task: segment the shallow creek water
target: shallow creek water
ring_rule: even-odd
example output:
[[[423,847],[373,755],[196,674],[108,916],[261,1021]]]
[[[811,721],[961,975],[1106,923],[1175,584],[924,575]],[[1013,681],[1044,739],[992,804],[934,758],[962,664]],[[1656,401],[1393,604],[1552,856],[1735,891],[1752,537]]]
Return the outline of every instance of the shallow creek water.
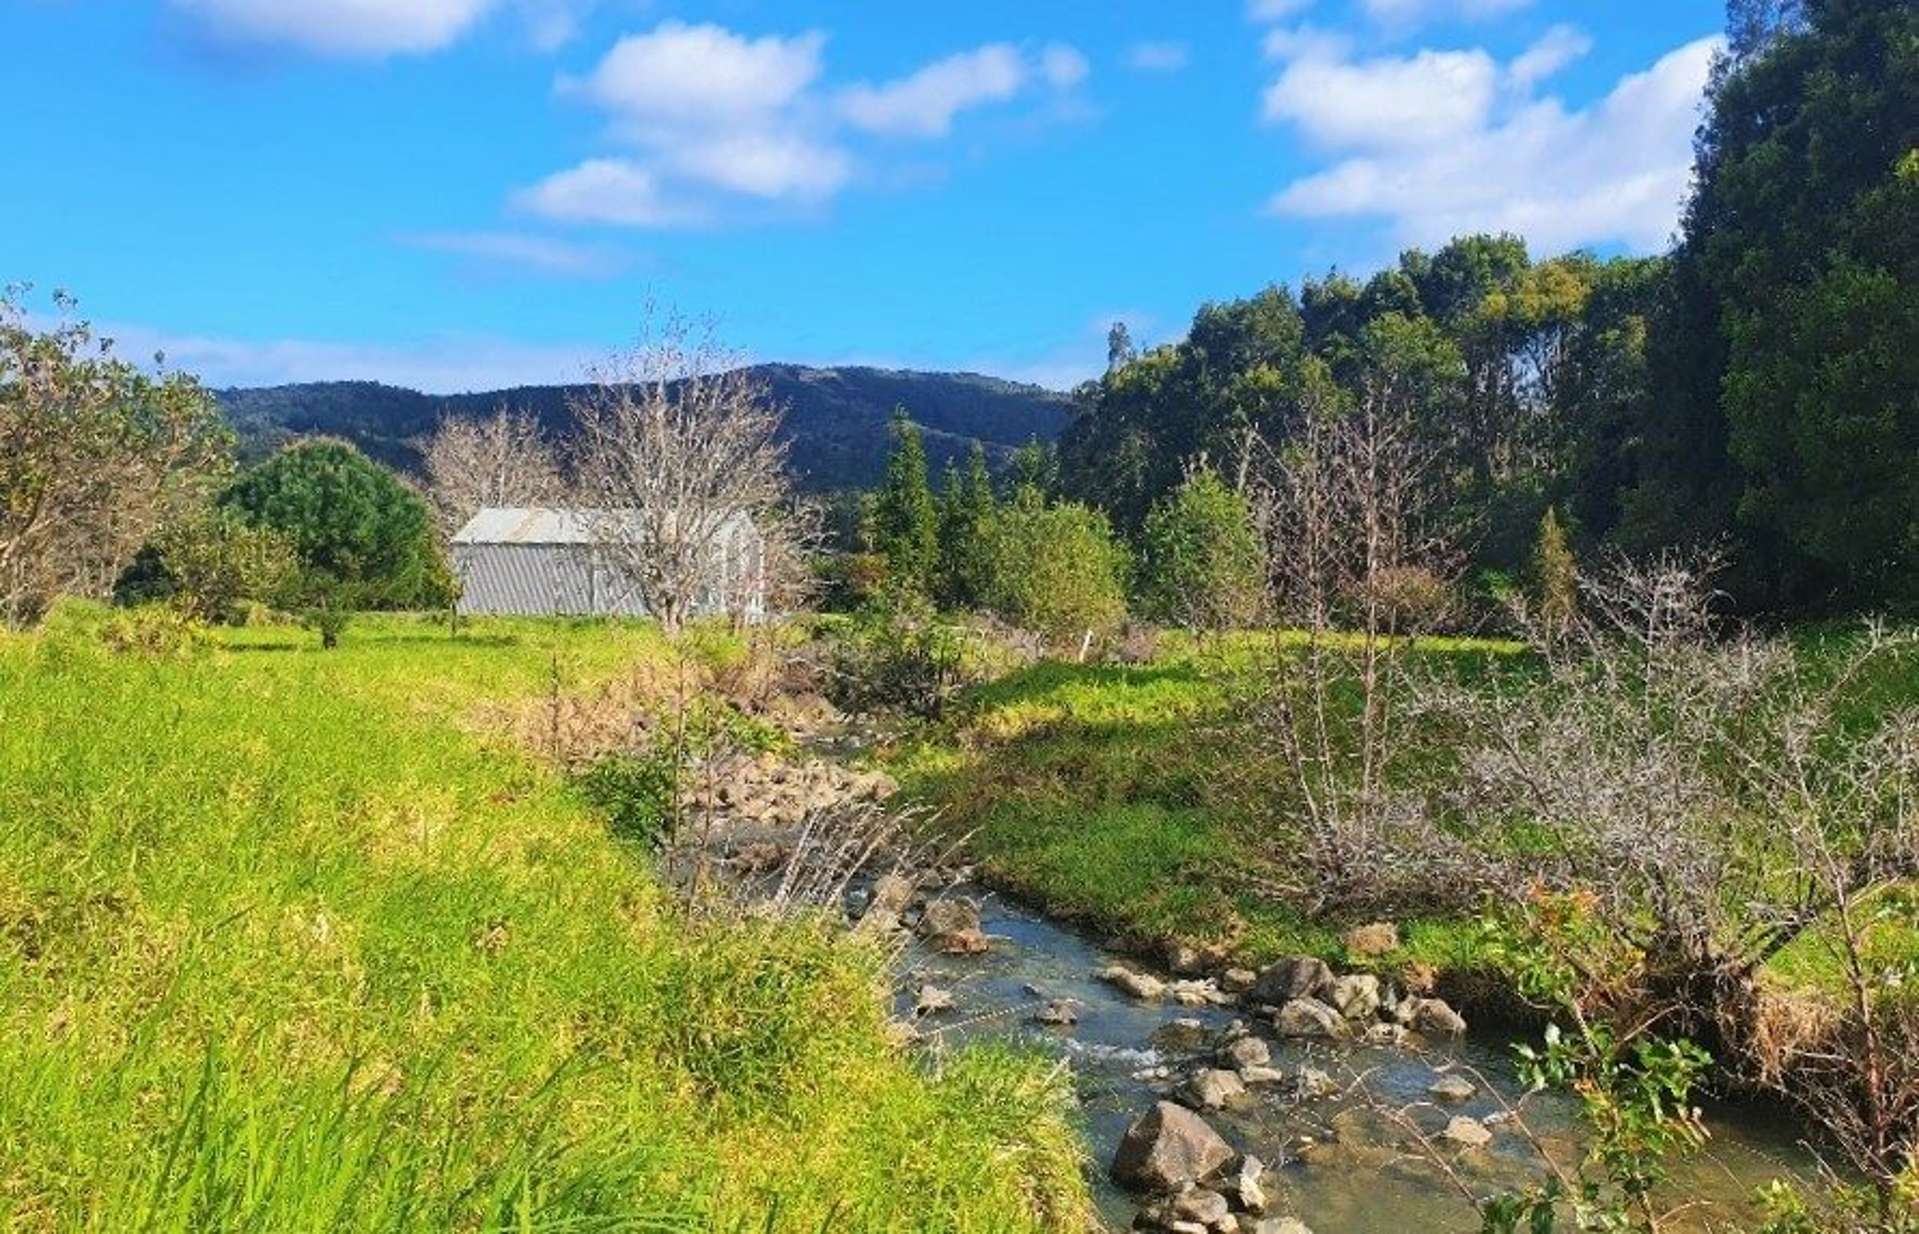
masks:
[[[985,931],[995,940],[989,955],[950,957],[911,951],[900,997],[902,1013],[911,1016],[914,989],[924,979],[954,994],[954,1009],[921,1021],[922,1032],[948,1042],[986,1035],[1015,1038],[1070,1061],[1082,1103],[1091,1179],[1102,1214],[1113,1229],[1127,1228],[1139,1203],[1109,1179],[1106,1168],[1126,1127],[1188,1072],[1201,1053],[1152,1044],[1174,1020],[1197,1020],[1215,1034],[1240,1016],[1231,1008],[1193,1008],[1135,1001],[1092,975],[1118,958],[1076,933],[999,897],[970,891],[982,901]],[[1474,1230],[1477,1217],[1432,1166],[1405,1151],[1405,1138],[1364,1100],[1350,1094],[1299,1102],[1284,1087],[1254,1090],[1250,1105],[1205,1116],[1235,1148],[1258,1156],[1272,1168],[1266,1188],[1277,1212],[1300,1217],[1318,1234]],[[1707,1111],[1713,1138],[1703,1153],[1675,1167],[1672,1195],[1701,1203],[1684,1222],[1702,1231],[1751,1217],[1751,1192],[1769,1178],[1808,1171],[1810,1159],[1797,1142],[1803,1131],[1773,1111],[1740,1107]],[[1281,1042],[1266,1033],[1276,1066],[1291,1076],[1301,1065],[1321,1068],[1347,1088],[1362,1073],[1378,1103],[1397,1107],[1425,1101],[1438,1066],[1464,1064],[1516,1097],[1509,1037],[1477,1031],[1460,1042],[1436,1046],[1437,1053]],[[1463,1177],[1481,1194],[1537,1179],[1537,1158],[1521,1134],[1502,1125],[1488,1150],[1450,1153]],[[1574,1106],[1564,1098],[1540,1095],[1526,1105],[1526,1121],[1564,1164],[1578,1156]],[[1501,1108],[1484,1090],[1466,1103],[1410,1111],[1422,1129],[1437,1132],[1454,1113],[1486,1118]],[[1080,1002],[1077,1026],[1051,1029],[1031,1022],[1032,1011],[1050,997]],[[1171,1070],[1171,1083],[1139,1079],[1135,1074],[1161,1065]]]

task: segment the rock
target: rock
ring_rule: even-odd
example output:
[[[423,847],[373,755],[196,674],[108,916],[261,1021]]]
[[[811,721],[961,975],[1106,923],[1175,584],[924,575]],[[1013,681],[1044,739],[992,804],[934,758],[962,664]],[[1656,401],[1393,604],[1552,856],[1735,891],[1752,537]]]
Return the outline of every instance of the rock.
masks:
[[[1380,980],[1371,974],[1356,974],[1338,978],[1330,986],[1328,1001],[1348,1020],[1369,1020],[1378,1012],[1381,1000]]]
[[[1161,1025],[1151,1033],[1148,1040],[1155,1047],[1163,1051],[1182,1053],[1197,1052],[1206,1048],[1211,1036],[1203,1022],[1195,1018],[1181,1017]]]
[[[1311,956],[1294,956],[1277,961],[1260,973],[1249,994],[1253,1001],[1278,1006],[1299,999],[1321,996],[1333,982],[1333,973],[1323,961]]]
[[[1156,1001],[1165,994],[1165,983],[1150,975],[1132,970],[1121,965],[1112,965],[1098,972],[1098,976],[1133,997],[1145,1001]]]
[[[916,1000],[915,1009],[916,1014],[922,1016],[931,1015],[952,1010],[954,1006],[954,998],[950,992],[929,983],[921,986]]]
[[[1185,1006],[1227,1006],[1236,1001],[1234,997],[1221,990],[1210,980],[1187,980],[1175,980],[1167,984],[1166,991],[1175,1002]]]
[[[1407,1022],[1417,1031],[1431,1035],[1463,1035],[1467,1029],[1466,1021],[1446,1001],[1436,998],[1407,999],[1401,1006],[1412,1005],[1411,1017]]]
[[[1251,1234],[1313,1234],[1310,1228],[1296,1218],[1284,1217],[1282,1218],[1265,1218],[1253,1225]]]
[[[1123,1183],[1158,1192],[1167,1192],[1210,1176],[1233,1158],[1233,1149],[1197,1114],[1172,1102],[1160,1101],[1133,1123],[1120,1142],[1111,1166],[1114,1177]]]
[[[876,907],[870,909],[863,915],[855,928],[858,933],[883,935],[893,933],[903,928],[899,914],[892,910]]]
[[[1247,1095],[1246,1086],[1236,1071],[1211,1068],[1195,1072],[1186,1083],[1184,1093],[1195,1105],[1203,1109],[1216,1110],[1244,1100]]]
[[[1303,997],[1289,1000],[1275,1016],[1275,1025],[1281,1036],[1301,1038],[1337,1038],[1346,1032],[1346,1022],[1337,1010],[1315,998]]]
[[[1273,1067],[1256,1065],[1239,1068],[1238,1074],[1242,1082],[1248,1086],[1263,1085],[1275,1085],[1285,1081],[1285,1072]]]
[[[1035,1012],[1033,1018],[1036,1023],[1051,1026],[1069,1026],[1077,1024],[1079,1017],[1079,1004],[1073,999],[1055,999],[1044,1004]]]
[[[1258,974],[1250,969],[1234,967],[1225,969],[1217,979],[1219,987],[1223,990],[1235,994],[1244,993],[1252,989],[1258,979]]]
[[[1163,949],[1166,967],[1171,972],[1180,975],[1194,975],[1202,970],[1203,959],[1199,950],[1189,944],[1173,941],[1167,943]]]
[[[1141,1212],[1135,1224],[1167,1231],[1178,1231],[1190,1228],[1208,1232],[1236,1231],[1238,1226],[1226,1197],[1213,1190],[1202,1188],[1190,1188],[1162,1199]]]
[[[1381,921],[1354,927],[1344,935],[1343,941],[1348,956],[1359,960],[1372,959],[1398,949],[1400,945],[1399,933],[1394,923]]]
[[[1442,1138],[1469,1148],[1481,1148],[1489,1144],[1493,1138],[1493,1133],[1479,1120],[1464,1116],[1455,1116],[1450,1121],[1442,1133]]]
[[[971,931],[979,933],[982,923],[978,906],[970,900],[960,898],[932,900],[925,907],[917,927],[922,936],[934,938]]]
[[[1301,1100],[1315,1100],[1329,1097],[1338,1092],[1339,1086],[1336,1080],[1329,1074],[1321,1069],[1308,1067],[1298,1072],[1295,1082],[1295,1093]]]
[[[914,895],[914,886],[911,880],[898,873],[888,873],[875,880],[870,892],[869,911],[890,910],[896,914],[904,910]]]
[[[779,868],[786,861],[787,851],[784,845],[771,841],[744,845],[733,854],[732,861],[737,870],[748,875],[764,874]]]
[[[957,931],[941,933],[935,936],[933,940],[939,951],[948,955],[974,955],[983,954],[991,949],[990,939],[978,928],[970,928]]]
[[[1267,1065],[1272,1057],[1266,1041],[1252,1036],[1241,1036],[1227,1043],[1219,1052],[1222,1065],[1240,1069]]]
[[[1243,1156],[1230,1172],[1223,1189],[1227,1199],[1237,1210],[1258,1215],[1266,1211],[1269,1201],[1262,1184],[1266,1168],[1260,1159],[1249,1154]]]
[[[1376,1023],[1367,1027],[1362,1038],[1365,1044],[1372,1046],[1395,1048],[1405,1045],[1409,1032],[1403,1025],[1395,1023]]]
[[[1428,1088],[1429,1095],[1440,1101],[1457,1103],[1470,1100],[1477,1092],[1476,1086],[1464,1077],[1456,1074],[1446,1074],[1434,1081]]]

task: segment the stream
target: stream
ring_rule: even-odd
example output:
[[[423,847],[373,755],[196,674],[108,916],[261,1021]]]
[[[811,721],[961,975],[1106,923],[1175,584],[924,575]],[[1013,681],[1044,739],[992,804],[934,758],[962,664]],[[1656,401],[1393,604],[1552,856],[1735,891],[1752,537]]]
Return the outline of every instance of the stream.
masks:
[[[1241,1016],[1237,1009],[1137,1001],[1093,974],[1122,959],[1074,931],[996,895],[962,886],[951,893],[976,897],[992,948],[981,956],[945,956],[914,945],[903,960],[899,1012],[912,1020],[916,990],[927,981],[953,995],[952,1009],[918,1018],[921,1034],[943,1044],[985,1036],[1015,1039],[1069,1062],[1081,1100],[1092,1185],[1103,1217],[1113,1229],[1126,1229],[1142,1201],[1112,1182],[1107,1167],[1128,1126],[1213,1053],[1208,1042]],[[1340,1083],[1336,1095],[1302,1102],[1287,1085],[1252,1088],[1250,1103],[1203,1115],[1233,1147],[1266,1161],[1272,1212],[1301,1218],[1317,1234],[1375,1234],[1382,1231],[1472,1231],[1479,1221],[1459,1192],[1429,1161],[1407,1150],[1410,1142],[1378,1109],[1425,1103],[1438,1066],[1470,1068],[1516,1101],[1520,1091],[1510,1062],[1512,1038],[1478,1030],[1424,1054],[1401,1048],[1282,1041],[1248,1018],[1272,1049],[1272,1064],[1292,1077],[1302,1066],[1319,1068]],[[1774,1110],[1740,1106],[1706,1110],[1711,1139],[1702,1153],[1674,1164],[1670,1194],[1693,1202],[1680,1227],[1702,1230],[1752,1218],[1754,1188],[1781,1174],[1807,1176],[1813,1167],[1797,1126]],[[1486,1150],[1445,1149],[1459,1175],[1480,1195],[1543,1178],[1528,1139],[1502,1124]],[[1525,1106],[1525,1123],[1569,1167],[1578,1157],[1580,1134],[1575,1103],[1557,1094],[1536,1094]],[[1499,1123],[1500,1103],[1482,1089],[1466,1102],[1414,1105],[1409,1114],[1430,1135],[1458,1113]],[[1034,1010],[1050,999],[1076,1000],[1080,1019],[1072,1027],[1044,1027],[1032,1021]],[[1363,1073],[1372,1100],[1356,1094],[1353,1083]]]

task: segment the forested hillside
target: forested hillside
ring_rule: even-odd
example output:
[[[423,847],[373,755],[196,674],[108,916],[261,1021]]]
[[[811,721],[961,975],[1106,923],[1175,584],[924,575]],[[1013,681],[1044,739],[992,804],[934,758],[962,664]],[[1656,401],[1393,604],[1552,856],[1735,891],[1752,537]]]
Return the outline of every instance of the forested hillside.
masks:
[[[935,465],[961,458],[976,440],[997,460],[1033,438],[1052,439],[1069,418],[1067,396],[1037,387],[969,373],[935,373],[854,367],[825,369],[775,363],[755,368],[786,412],[783,434],[790,444],[792,468],[807,487],[822,490],[875,484],[883,467],[891,412],[902,405],[924,430]],[[444,396],[370,382],[329,382],[221,391],[218,396],[239,436],[243,460],[261,459],[294,435],[323,434],[344,437],[374,458],[407,471],[417,471],[421,461],[417,443],[445,416],[480,416],[505,406],[530,412],[558,437],[566,435],[569,386],[541,386]]]

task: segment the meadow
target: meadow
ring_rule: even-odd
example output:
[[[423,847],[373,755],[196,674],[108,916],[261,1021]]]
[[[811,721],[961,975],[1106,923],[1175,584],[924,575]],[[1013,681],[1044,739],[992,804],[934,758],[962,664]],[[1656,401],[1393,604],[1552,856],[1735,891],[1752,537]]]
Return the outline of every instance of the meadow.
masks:
[[[996,1049],[908,1051],[887,1021],[887,957],[802,914],[775,920],[687,911],[555,774],[475,717],[540,696],[560,663],[579,682],[658,657],[663,643],[650,628],[479,620],[455,635],[425,618],[362,618],[330,652],[303,630],[269,626],[217,631],[206,644],[113,651],[108,611],[69,603],[34,633],[0,639],[0,1227],[24,1231],[374,1230],[567,1231],[1065,1230],[1083,1228],[1087,1203],[1069,1086],[1033,1060]]]

